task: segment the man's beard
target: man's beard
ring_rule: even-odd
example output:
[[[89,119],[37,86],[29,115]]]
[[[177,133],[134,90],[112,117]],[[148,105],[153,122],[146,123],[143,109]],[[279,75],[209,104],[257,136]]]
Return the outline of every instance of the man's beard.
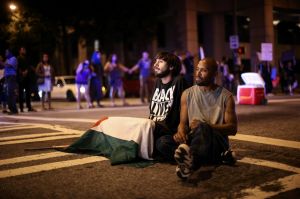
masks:
[[[199,79],[201,80],[195,80],[195,83],[199,86],[208,86],[212,83],[210,81],[206,79],[207,80],[203,80]]]
[[[161,72],[162,73],[155,73],[155,76],[159,78],[163,78],[169,75],[171,71],[168,67],[166,70]]]

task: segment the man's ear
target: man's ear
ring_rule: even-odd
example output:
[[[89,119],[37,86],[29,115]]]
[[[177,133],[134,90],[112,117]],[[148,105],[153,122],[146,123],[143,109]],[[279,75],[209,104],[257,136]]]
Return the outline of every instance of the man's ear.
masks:
[[[170,66],[169,69],[172,70],[175,68],[172,66]]]

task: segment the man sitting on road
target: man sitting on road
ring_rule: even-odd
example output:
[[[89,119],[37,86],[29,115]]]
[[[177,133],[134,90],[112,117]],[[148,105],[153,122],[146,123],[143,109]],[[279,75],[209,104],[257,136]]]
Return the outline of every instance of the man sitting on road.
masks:
[[[173,135],[177,132],[177,128],[180,120],[180,99],[183,91],[187,88],[187,84],[185,80],[179,75],[181,68],[181,62],[179,58],[175,55],[171,53],[167,52],[161,52],[156,56],[153,67],[155,75],[157,78],[149,106],[150,112],[149,118],[155,122],[154,139],[154,158],[162,158],[162,160],[174,161],[174,153],[179,144],[173,140]]]
[[[177,133],[173,136],[176,142],[181,143],[177,149],[176,149],[174,157],[178,164],[176,172],[179,177],[184,179],[190,176],[193,171],[195,171],[205,164],[212,164],[221,163],[234,164],[235,161],[229,148],[229,144],[228,135],[235,135],[237,131],[237,118],[235,110],[235,102],[232,93],[226,89],[214,83],[218,67],[216,61],[211,58],[206,58],[201,60],[195,70],[195,78],[196,84],[183,92],[181,99],[180,124],[179,124]]]

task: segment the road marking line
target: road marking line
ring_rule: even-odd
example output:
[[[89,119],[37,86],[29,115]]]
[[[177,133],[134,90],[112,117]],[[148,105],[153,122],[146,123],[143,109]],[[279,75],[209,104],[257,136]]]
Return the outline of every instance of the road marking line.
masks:
[[[54,133],[49,132],[49,133],[32,134],[20,135],[16,136],[12,136],[0,137],[0,143],[4,141],[20,140],[23,139],[34,138],[49,137],[61,135],[80,135],[83,133],[74,133],[60,132],[56,133],[58,132],[52,132]]]
[[[278,146],[292,148],[300,149],[300,142],[271,138],[266,137],[249,135],[237,133],[238,134],[234,136],[230,136],[230,139],[235,140],[245,141],[263,144],[273,145]],[[94,123],[98,120],[91,119],[87,119],[69,118],[50,118],[30,117],[19,117],[18,115],[18,118],[29,119],[33,119],[48,121],[52,121],[56,120],[62,121],[83,122]],[[78,132],[78,130],[70,129],[65,128],[58,125],[40,124],[31,124],[39,127],[48,128],[59,131],[66,132],[74,132],[74,133]]]
[[[74,155],[75,154],[60,152],[52,152],[50,153],[45,153],[33,155],[24,156],[18,157],[7,159],[0,160],[0,166],[5,165],[19,163],[23,162],[27,162],[32,161],[45,159],[57,157],[72,155]]]
[[[57,118],[41,117],[25,116],[3,116],[7,118],[21,119],[32,120],[49,121],[56,121],[73,122],[73,123],[76,122],[93,123],[97,121],[97,119],[86,119],[70,118]]]
[[[285,147],[292,148],[300,149],[300,142],[294,141],[285,140],[272,138],[265,137],[242,134],[237,133],[235,136],[230,136],[230,139],[244,141],[253,142],[257,143],[264,144],[272,145]]]
[[[28,126],[18,125],[20,126],[6,127],[2,127],[0,130],[0,132],[4,132],[16,130],[22,130],[25,129],[23,130],[27,129],[38,128],[33,126]]]
[[[108,160],[107,158],[99,156],[92,156],[94,157],[90,157],[72,160],[63,161],[59,162],[49,163],[38,165],[20,168],[15,169],[11,169],[2,171],[0,171],[0,178],[4,178],[22,175],[33,173],[41,172],[44,171],[48,171],[57,169],[69,167],[86,164],[91,163],[99,162],[101,161]]]
[[[283,170],[300,174],[300,168],[291,166],[283,163],[276,162],[259,159],[245,157],[240,160],[237,161],[240,162],[244,163],[257,165],[267,167],[273,168],[281,170]]]
[[[298,98],[296,99],[272,99],[267,101],[273,103],[288,102],[296,102],[300,101],[300,99]]]
[[[75,138],[79,137],[81,136],[77,134],[75,135],[71,135],[57,136],[53,137],[39,138],[30,139],[20,140],[10,141],[0,142],[0,146],[3,145],[19,144],[23,143],[40,142],[54,140],[64,139]]]
[[[260,159],[250,158],[246,157],[238,161],[239,162],[261,166],[273,168],[286,171],[297,173],[296,175],[292,175],[269,182],[267,182],[253,188],[248,188],[241,191],[242,194],[248,194],[242,198],[250,198],[248,199],[257,198],[266,198],[277,195],[277,194],[291,190],[298,188],[300,188],[300,168],[277,162],[269,161]],[[273,185],[272,184],[276,185],[280,185],[283,187],[278,191],[265,191],[262,189],[264,186]]]
[[[84,112],[93,112],[102,110],[107,111],[119,111],[120,109],[123,110],[135,110],[148,109],[148,107],[149,106],[145,105],[140,104],[142,105],[138,105],[131,107],[121,107],[123,106],[111,107],[106,106],[102,109],[83,109],[79,110],[74,108],[75,109],[63,110],[57,110],[57,112],[69,113],[73,113],[77,112],[75,113]]]
[[[268,198],[279,194],[280,193],[281,193],[299,188],[300,188],[300,175],[298,174],[294,175],[292,175],[269,182],[261,184],[261,185],[254,187],[245,189],[241,191],[243,198],[248,199],[264,198]],[[264,186],[273,186],[271,185],[276,186],[280,186],[280,187],[279,191],[273,191],[269,190],[265,191],[263,190]]]

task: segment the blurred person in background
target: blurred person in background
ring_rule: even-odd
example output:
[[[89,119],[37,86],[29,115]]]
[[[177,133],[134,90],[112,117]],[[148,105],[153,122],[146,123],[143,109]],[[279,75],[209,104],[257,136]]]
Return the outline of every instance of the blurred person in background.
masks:
[[[97,51],[94,51],[91,58],[91,62],[93,73],[92,77],[93,77],[92,81],[90,81],[94,83],[95,84],[90,84],[101,88],[99,92],[97,89],[97,96],[100,96],[101,99],[103,97],[102,88],[103,84],[104,86],[104,70],[103,65],[101,59],[101,55],[100,51],[96,50]],[[91,101],[95,100],[99,100],[97,99],[93,99],[93,93],[94,92],[90,91],[91,99]],[[97,103],[99,108],[100,107],[101,107],[100,103]]]
[[[116,54],[112,54],[109,58],[106,64],[105,63],[104,71],[108,73],[110,89],[110,93],[109,94],[112,106],[115,106],[114,96],[116,91],[117,91],[118,95],[122,100],[123,107],[127,105],[127,102],[125,100],[125,93],[123,85],[122,76],[122,72],[129,72],[129,69],[119,62],[118,58]]]
[[[193,85],[194,69],[194,58],[191,53],[192,52],[186,51],[186,53],[184,59],[183,58],[182,62],[185,67],[185,71],[184,78],[187,82],[188,86],[189,87]]]
[[[42,61],[38,64],[36,69],[36,73],[38,77],[37,81],[38,85],[39,91],[42,91],[42,96],[41,100],[42,104],[42,110],[52,110],[53,109],[51,105],[51,92],[53,88],[53,85],[55,81],[55,75],[53,66],[51,65],[49,61],[49,57],[47,53],[44,53],[42,56]],[[47,101],[48,103],[48,109],[45,106],[45,102]]]
[[[7,105],[4,85],[5,80],[4,75],[4,69],[0,69],[0,106],[2,110],[3,113],[7,113]],[[3,62],[4,61],[2,56],[0,54],[0,62]]]
[[[142,53],[142,57],[135,66],[132,67],[129,71],[130,74],[138,69],[140,70],[139,74],[140,90],[140,98],[142,103],[145,103],[145,98],[147,103],[149,103],[149,84],[151,73],[151,60],[149,57],[148,51],[147,53],[146,51]]]
[[[4,79],[5,77],[4,84],[4,90],[8,106],[10,112],[6,112],[9,114],[18,114],[18,111],[16,103],[17,95],[18,91],[17,76],[18,64],[17,59],[13,54],[11,49],[7,49],[5,52],[6,60],[5,62],[1,61],[0,62],[0,69],[4,69]]]
[[[90,66],[90,62],[87,60],[85,60],[85,61],[79,64],[76,70],[76,75],[75,82],[76,80],[77,98],[77,103],[78,109],[82,109],[83,108],[81,105],[81,89],[84,89],[84,94],[88,109],[93,107],[91,101],[89,87],[88,83],[90,76],[91,78],[92,70]]]
[[[19,51],[18,62],[18,73],[19,93],[19,104],[20,112],[24,112],[24,106],[23,108],[24,100],[24,90],[25,92],[25,98],[26,106],[28,110],[28,112],[36,112],[36,110],[32,108],[31,101],[31,94],[32,80],[34,76],[34,70],[32,70],[31,66],[30,66],[26,56],[26,49],[23,47],[21,47]]]

